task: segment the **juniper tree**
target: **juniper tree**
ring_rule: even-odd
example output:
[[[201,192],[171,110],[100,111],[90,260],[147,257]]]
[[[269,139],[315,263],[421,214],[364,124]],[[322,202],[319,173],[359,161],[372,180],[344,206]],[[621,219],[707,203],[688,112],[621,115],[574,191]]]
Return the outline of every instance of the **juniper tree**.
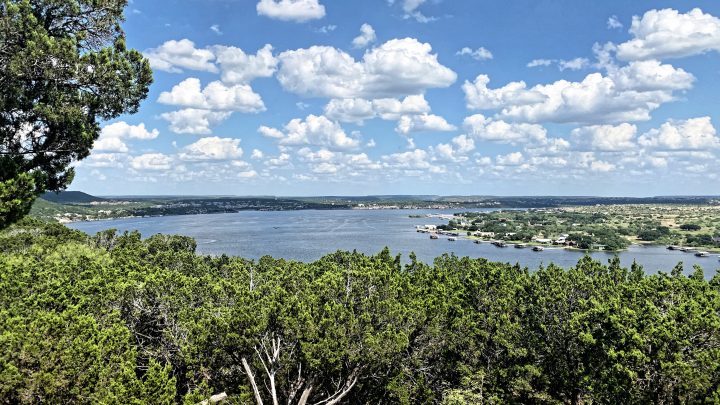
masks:
[[[35,198],[44,191],[58,191],[67,187],[74,175],[71,164],[88,156],[100,132],[99,121],[111,119],[125,113],[135,113],[146,95],[153,76],[148,62],[138,51],[127,48],[121,26],[126,0],[0,0],[0,229],[14,222],[28,212]]]

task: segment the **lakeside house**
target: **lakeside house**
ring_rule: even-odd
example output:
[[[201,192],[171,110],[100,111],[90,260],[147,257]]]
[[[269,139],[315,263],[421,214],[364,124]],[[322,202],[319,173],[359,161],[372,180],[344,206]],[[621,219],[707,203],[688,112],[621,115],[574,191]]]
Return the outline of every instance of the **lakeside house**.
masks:
[[[433,232],[437,230],[437,226],[435,225],[417,225],[416,228],[417,232],[425,233],[428,232]]]
[[[495,233],[493,232],[476,232],[472,235],[486,238],[493,238],[495,237]]]

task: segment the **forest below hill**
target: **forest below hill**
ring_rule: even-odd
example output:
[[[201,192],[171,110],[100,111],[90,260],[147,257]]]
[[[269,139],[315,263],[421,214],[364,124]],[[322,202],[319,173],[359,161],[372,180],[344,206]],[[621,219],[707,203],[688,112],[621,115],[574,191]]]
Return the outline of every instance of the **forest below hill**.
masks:
[[[266,257],[254,262],[237,257],[197,255],[194,240],[181,236],[155,235],[143,240],[138,233],[102,232],[92,237],[59,225],[26,219],[0,233],[0,403],[195,404],[225,392],[227,404],[264,403],[312,404],[363,403],[525,404],[654,403],[708,403],[720,401],[720,276],[707,281],[698,267],[688,273],[668,262],[668,274],[645,275],[640,267],[622,268],[616,259],[605,265],[584,257],[574,268],[564,269],[551,265],[538,269],[445,255],[428,264],[411,259],[408,265],[385,249],[374,256],[338,251],[310,264]]]

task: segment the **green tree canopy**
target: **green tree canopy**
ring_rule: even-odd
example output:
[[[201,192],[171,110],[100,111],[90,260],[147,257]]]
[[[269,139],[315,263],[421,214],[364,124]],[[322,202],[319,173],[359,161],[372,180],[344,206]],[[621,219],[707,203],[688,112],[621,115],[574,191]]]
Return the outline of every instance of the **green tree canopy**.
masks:
[[[266,256],[256,261],[234,257],[197,255],[192,238],[158,234],[145,239],[137,232],[104,231],[92,237],[66,227],[27,218],[0,232],[0,404],[72,403],[83,404],[213,404],[211,398],[226,398],[220,405],[243,404],[621,404],[720,404],[720,275],[708,280],[700,267],[685,270],[681,262],[668,273],[646,274],[638,264],[623,269],[617,256],[604,265],[586,256],[568,270],[551,264],[537,269],[446,254],[425,265],[412,256],[405,263],[386,249],[376,255],[337,251],[309,264]]]
[[[139,51],[126,49],[124,34],[120,27],[126,0],[0,0],[0,229],[26,215],[36,196],[47,190],[57,191],[65,188],[72,180],[74,173],[70,163],[87,157],[100,132],[99,120],[108,120],[125,113],[135,113],[146,95],[153,76],[148,62]]]

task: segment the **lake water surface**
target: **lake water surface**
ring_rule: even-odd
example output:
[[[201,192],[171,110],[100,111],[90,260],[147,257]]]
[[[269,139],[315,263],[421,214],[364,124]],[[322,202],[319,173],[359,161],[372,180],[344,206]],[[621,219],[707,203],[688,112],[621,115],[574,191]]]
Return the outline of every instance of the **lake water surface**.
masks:
[[[488,243],[476,244],[462,237],[452,243],[445,237],[435,240],[429,239],[429,235],[415,232],[415,225],[444,224],[448,221],[436,218],[410,218],[409,215],[436,214],[451,214],[458,211],[426,210],[304,210],[300,211],[246,211],[237,213],[118,219],[114,220],[72,223],[67,226],[92,234],[107,229],[114,228],[120,231],[139,230],[145,238],[157,233],[186,235],[196,239],[199,253],[216,255],[224,254],[256,259],[266,255],[304,261],[312,261],[337,250],[355,250],[373,255],[388,245],[393,254],[401,253],[405,259],[414,251],[420,260],[428,262],[444,253],[454,253],[459,256],[483,257],[493,261],[516,263],[533,269],[551,262],[564,267],[572,266],[583,256],[583,252],[549,248],[542,252],[535,252],[530,249],[498,248]],[[634,246],[618,254],[624,266],[630,266],[634,260],[643,265],[647,273],[654,273],[660,270],[668,272],[681,260],[689,273],[695,264],[702,266],[706,277],[711,277],[720,266],[717,254],[707,258],[699,258],[690,253],[670,251],[660,246],[647,247]],[[611,253],[593,252],[590,256],[604,263],[615,255]]]

